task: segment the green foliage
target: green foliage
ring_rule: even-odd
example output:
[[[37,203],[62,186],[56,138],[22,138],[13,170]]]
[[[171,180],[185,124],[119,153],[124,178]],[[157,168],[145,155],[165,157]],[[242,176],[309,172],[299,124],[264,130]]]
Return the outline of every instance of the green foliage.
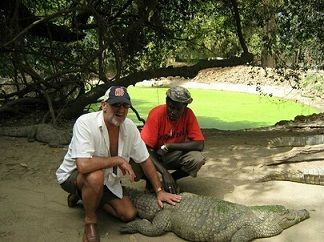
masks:
[[[234,55],[240,55],[242,51],[236,35],[236,31],[233,22],[233,16],[231,15],[229,6],[222,3],[223,2],[209,1],[205,1],[198,4],[193,4],[192,9],[197,10],[184,18],[185,21],[174,20],[170,25],[178,39],[183,41],[177,43],[177,47],[173,54],[174,57],[181,60],[194,60],[221,57],[228,57]]]
[[[32,11],[35,15],[40,16],[44,16],[55,13],[57,11],[64,8],[68,7],[69,4],[71,4],[71,1],[65,0],[48,1],[40,0],[22,0],[21,3],[28,7],[28,9]]]
[[[98,0],[84,0],[80,1],[66,0],[51,1],[47,0],[2,0],[0,12],[0,55],[0,75],[10,81],[10,88],[3,88],[0,97],[0,105],[26,97],[35,97],[38,102],[52,106],[59,113],[59,109],[71,104],[79,97],[89,92],[100,83],[115,81],[139,71],[152,70],[169,65],[171,60],[182,60],[186,62],[194,62],[201,59],[223,58],[242,55],[242,41],[247,44],[249,52],[256,55],[256,62],[260,61],[262,53],[266,50],[268,54],[276,54],[278,62],[306,68],[314,66],[321,67],[323,52],[323,15],[321,11],[324,4],[317,0],[305,1],[272,0],[262,1],[251,0],[245,1],[220,1],[208,0],[204,1],[172,0],[139,0],[135,1],[119,0],[114,1]],[[244,40],[238,39],[239,33],[234,11],[233,3],[238,3],[239,16]]]
[[[311,71],[309,71],[306,75],[304,79],[301,84],[302,88],[308,91],[308,93],[312,94],[313,96],[321,98],[324,97],[324,73],[321,71],[317,72]]]
[[[298,0],[292,1],[286,0],[284,5],[278,15],[278,40],[280,44],[277,45],[277,52],[285,56],[282,62],[287,62],[288,59],[292,66],[307,68],[311,68],[322,65],[323,50],[324,50],[322,42],[324,38],[323,31],[323,26],[324,18],[323,14],[324,2],[315,0],[307,1]]]

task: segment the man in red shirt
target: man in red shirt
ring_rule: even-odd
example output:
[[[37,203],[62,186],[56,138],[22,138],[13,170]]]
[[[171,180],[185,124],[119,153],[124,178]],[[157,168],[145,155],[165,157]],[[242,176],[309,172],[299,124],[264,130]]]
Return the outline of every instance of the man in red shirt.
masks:
[[[158,171],[161,173],[163,185],[165,190],[175,194],[178,190],[176,180],[189,176],[196,177],[199,170],[205,163],[205,158],[201,152],[204,147],[204,138],[195,115],[191,109],[186,106],[193,100],[189,91],[185,88],[180,86],[176,86],[167,90],[166,104],[160,105],[152,109],[149,114],[144,126],[141,132],[141,136],[147,146],[152,159]],[[176,170],[171,174],[168,170]]]

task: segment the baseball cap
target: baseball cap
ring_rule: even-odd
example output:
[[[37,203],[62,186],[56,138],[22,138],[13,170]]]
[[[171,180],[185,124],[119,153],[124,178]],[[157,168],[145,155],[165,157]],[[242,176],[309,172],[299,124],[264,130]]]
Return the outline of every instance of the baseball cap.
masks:
[[[171,87],[171,88],[167,90],[166,95],[172,100],[176,102],[178,102],[188,104],[192,102],[193,100],[189,91],[185,88],[181,86],[174,86],[176,87]]]
[[[126,88],[122,86],[111,86],[106,92],[104,96],[104,101],[110,104],[121,103],[126,103],[130,105],[131,105],[131,100]]]

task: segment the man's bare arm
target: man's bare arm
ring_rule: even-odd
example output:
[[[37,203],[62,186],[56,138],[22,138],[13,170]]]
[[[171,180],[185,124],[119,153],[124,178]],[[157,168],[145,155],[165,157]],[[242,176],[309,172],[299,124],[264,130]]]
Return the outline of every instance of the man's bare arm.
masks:
[[[177,185],[175,181],[169,172],[160,162],[156,153],[153,149],[148,147],[148,150],[150,154],[151,158],[152,161],[155,166],[155,168],[159,171],[162,176],[162,180],[164,189],[169,192],[175,194],[177,191]]]
[[[145,175],[150,181],[156,193],[157,197],[157,201],[160,207],[163,207],[163,202],[166,202],[172,205],[175,205],[176,203],[181,201],[181,196],[176,194],[169,193],[161,189],[161,183],[158,176],[157,171],[151,159],[149,157],[147,160],[141,163],[140,164],[143,170]]]
[[[76,163],[78,171],[82,174],[85,174],[99,170],[110,168],[114,166],[118,166],[120,168],[124,175],[128,173],[130,181],[133,181],[135,177],[135,174],[130,164],[123,158],[118,156],[108,157],[104,157],[94,156],[90,158],[78,158],[76,159]]]

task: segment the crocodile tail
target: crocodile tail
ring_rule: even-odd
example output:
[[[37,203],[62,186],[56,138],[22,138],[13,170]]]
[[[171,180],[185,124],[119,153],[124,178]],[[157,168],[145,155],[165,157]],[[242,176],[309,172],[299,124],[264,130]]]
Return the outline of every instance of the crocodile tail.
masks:
[[[17,137],[27,137],[29,138],[31,136],[30,133],[33,132],[34,128],[34,126],[21,126],[17,127],[0,127],[0,135],[4,136]]]

